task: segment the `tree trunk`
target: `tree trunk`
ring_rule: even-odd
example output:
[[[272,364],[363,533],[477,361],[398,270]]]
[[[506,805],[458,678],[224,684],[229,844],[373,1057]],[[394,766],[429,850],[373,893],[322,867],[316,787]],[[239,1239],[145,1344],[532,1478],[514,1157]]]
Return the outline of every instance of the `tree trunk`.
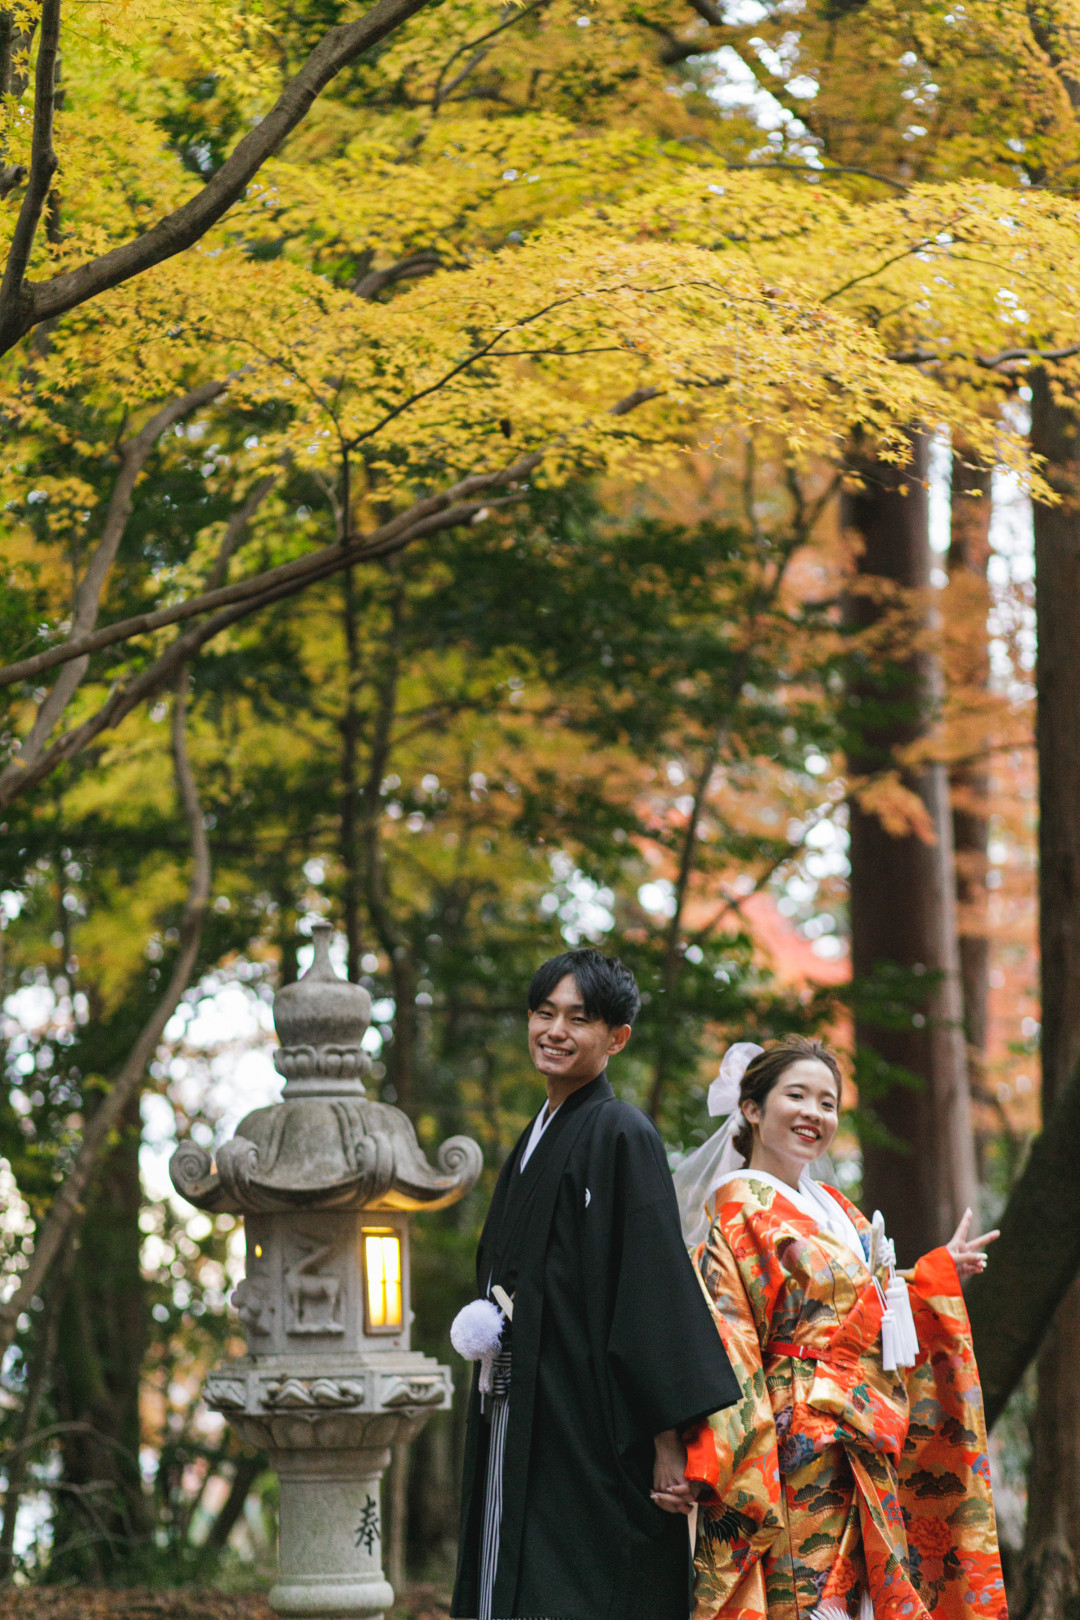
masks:
[[[38,1224],[33,1251],[15,1286],[0,1307],[0,1355],[7,1350],[16,1335],[18,1319],[43,1286],[50,1267],[80,1221],[82,1204],[112,1132],[119,1128],[168,1023],[195,969],[209,897],[211,864],[203,812],[187,752],[185,714],[190,675],[185,667],[177,678],[173,709],[172,742],[177,790],[191,837],[192,867],[188,893],[180,923],[178,952],[167,988],[142,1029],[115,1081],[86,1121],[79,1147],[43,1220]]]
[[[1034,508],[1037,629],[1037,732],[1039,767],[1040,945],[1042,993],[1042,1091],[1046,1119],[1080,1061],[1080,445],[1074,413],[1054,398],[1045,372],[1033,373],[1031,448],[1045,459],[1044,475],[1061,498],[1059,506]],[[1080,1597],[1080,1285],[1074,1282],[1058,1309],[1040,1353],[1021,1611],[1033,1620],[1061,1620],[1076,1613]]]
[[[698,848],[698,835],[710,787],[730,727],[724,722],[709,743],[696,773],[691,810],[682,837],[674,899],[675,905],[666,933],[663,953],[660,990],[661,998],[657,1056],[649,1099],[649,1115],[655,1121],[659,1121],[664,1092],[675,1055],[679,1020],[678,990],[685,946],[684,935],[684,919]]]
[[[363,876],[368,912],[381,949],[387,954],[395,1004],[394,1038],[387,1051],[389,1087],[394,1088],[392,1099],[408,1113],[414,1109],[414,1083],[419,1034],[416,1003],[417,972],[406,935],[395,915],[381,836],[382,803],[380,785],[390,765],[398,698],[398,686],[405,630],[406,600],[404,579],[398,570],[389,601],[390,620],[376,696],[367,779],[363,793],[360,832],[363,855]]]
[[[357,692],[360,676],[355,593],[355,569],[349,568],[344,572],[342,613],[346,652],[346,689],[340,728],[342,742],[341,769],[340,843],[343,872],[343,904],[347,951],[347,977],[350,982],[360,982],[362,947],[360,914],[362,890],[358,826],[359,799],[358,764],[361,719],[357,703]]]
[[[199,1551],[195,1575],[201,1584],[207,1575],[214,1571],[216,1564],[227,1545],[232,1532],[242,1515],[252,1488],[257,1480],[269,1467],[265,1453],[244,1451],[236,1460],[232,1481],[225,1501],[214,1520]]]
[[[990,947],[987,890],[990,782],[984,754],[953,762],[950,773],[961,982],[970,1089],[973,1096],[985,1095]],[[954,688],[974,697],[989,691],[990,669],[987,622],[990,606],[987,567],[990,553],[991,471],[974,463],[962,442],[954,447],[951,483],[951,540],[948,557],[950,585],[945,609],[950,621],[949,676]],[[986,1144],[977,1132],[976,1142],[980,1164]],[[978,748],[979,739],[972,739],[973,750]]]
[[[990,1250],[986,1273],[973,1279],[965,1291],[989,1426],[994,1424],[1041,1345],[1058,1308],[1080,1271],[1080,1178],[1076,1173],[1076,1143],[1080,1138],[1080,1068],[1079,1064],[1034,1143],[1000,1220],[1001,1237]]]
[[[881,1208],[903,1265],[947,1238],[975,1192],[975,1166],[964,1042],[947,774],[943,765],[933,762],[900,768],[901,783],[921,800],[934,834],[932,842],[914,832],[892,833],[853,798],[850,809],[852,965],[856,981],[915,983],[929,974],[925,1005],[911,1012],[900,996],[862,995],[855,1010],[862,1090],[891,1140],[867,1130],[864,1142],[864,1194],[868,1209]],[[865,486],[844,496],[843,523],[860,538],[859,577],[884,580],[891,590],[928,592],[930,562],[927,491],[928,441],[921,435],[913,442],[913,461],[906,470],[871,461],[858,466]],[[858,778],[896,769],[898,756],[930,730],[940,701],[941,679],[938,657],[922,645],[904,655],[865,659],[849,690],[850,770]],[[872,594],[851,593],[847,620],[853,629],[873,629],[886,609]]]
[[[151,1525],[140,1473],[140,1379],[148,1338],[146,1286],[141,1272],[139,1215],[142,1199],[139,1170],[140,1108],[135,1096],[124,1115],[119,1140],[105,1158],[85,1220],[60,1316],[54,1395],[59,1421],[76,1426],[60,1435],[63,1489],[56,1498],[50,1578],[118,1584],[144,1573]]]
[[[75,1256],[70,1248],[46,1280],[43,1309],[25,1350],[29,1364],[22,1404],[7,1453],[2,1525],[0,1529],[0,1585],[10,1584],[16,1572],[14,1545],[20,1504],[35,1451],[35,1439],[44,1400],[51,1383],[61,1309]]]

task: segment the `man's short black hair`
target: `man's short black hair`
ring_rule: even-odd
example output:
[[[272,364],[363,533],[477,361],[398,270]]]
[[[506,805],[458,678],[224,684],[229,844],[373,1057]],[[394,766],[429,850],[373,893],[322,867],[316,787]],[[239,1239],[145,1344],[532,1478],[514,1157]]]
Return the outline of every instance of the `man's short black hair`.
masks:
[[[608,957],[595,948],[581,948],[563,953],[544,962],[534,975],[528,992],[528,1009],[533,1012],[549,997],[558,983],[568,975],[572,975],[581,993],[586,1015],[590,1018],[600,1018],[611,1028],[632,1025],[640,1008],[641,998],[633,972],[616,957]]]

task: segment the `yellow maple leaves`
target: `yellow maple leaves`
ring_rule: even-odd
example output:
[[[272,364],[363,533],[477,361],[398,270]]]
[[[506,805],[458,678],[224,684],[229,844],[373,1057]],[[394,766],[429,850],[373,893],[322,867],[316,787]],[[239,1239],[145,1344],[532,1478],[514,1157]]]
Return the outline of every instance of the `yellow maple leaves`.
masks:
[[[390,500],[524,452],[543,451],[545,478],[582,468],[648,468],[703,441],[723,455],[727,435],[751,429],[773,435],[794,458],[839,457],[854,430],[886,458],[903,457],[912,425],[948,423],[984,458],[1024,470],[1024,448],[981,407],[1009,382],[1010,353],[1066,343],[1078,328],[1077,213],[1071,201],[988,184],[931,184],[875,200],[771,172],[731,172],[696,144],[629,118],[572,120],[565,76],[599,74],[595,96],[621,106],[616,68],[655,86],[661,77],[618,6],[500,9],[464,2],[417,15],[360,74],[360,90],[323,106],[280,157],[268,161],[237,206],[194,247],[61,320],[28,366],[14,354],[0,376],[0,402],[28,430],[64,398],[121,402],[132,411],[210,377],[232,376],[228,400],[271,417],[255,456],[272,465],[284,454],[332,475],[343,454],[354,458],[356,494]],[[42,267],[68,269],[146,226],[199,188],[200,140],[255,118],[275,88],[273,19],[208,0],[178,21],[135,3],[92,27],[71,51],[59,128],[59,228],[37,244]],[[468,46],[476,57],[475,106],[442,95]],[[555,107],[530,109],[519,97],[546,50]],[[26,97],[8,108],[11,153],[25,140]],[[672,7],[664,27],[691,25]],[[514,115],[497,112],[504,91]]]

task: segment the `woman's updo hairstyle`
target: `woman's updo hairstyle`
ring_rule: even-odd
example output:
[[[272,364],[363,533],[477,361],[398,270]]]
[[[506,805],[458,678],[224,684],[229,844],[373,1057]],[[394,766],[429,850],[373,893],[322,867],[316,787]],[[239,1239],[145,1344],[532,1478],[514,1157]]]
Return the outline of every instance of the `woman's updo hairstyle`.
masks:
[[[763,1108],[767,1096],[777,1084],[785,1071],[797,1062],[806,1059],[818,1060],[828,1068],[836,1081],[838,1107],[842,1088],[841,1074],[836,1057],[820,1040],[792,1035],[773,1045],[753,1058],[747,1067],[740,1084],[739,1107],[751,1100]],[[753,1144],[753,1129],[748,1119],[743,1121],[732,1140],[736,1150],[748,1164]]]

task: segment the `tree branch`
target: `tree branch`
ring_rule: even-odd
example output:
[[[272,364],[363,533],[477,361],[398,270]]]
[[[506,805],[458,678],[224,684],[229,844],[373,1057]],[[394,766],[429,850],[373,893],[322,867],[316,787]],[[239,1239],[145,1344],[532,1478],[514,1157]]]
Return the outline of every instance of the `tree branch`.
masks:
[[[75,756],[106,730],[115,727],[142,702],[157,694],[206,643],[229,626],[351,565],[390,556],[418,539],[476,520],[486,511],[523,497],[524,492],[495,499],[485,492],[523,481],[541,462],[545,451],[536,451],[492,472],[469,475],[444,492],[424,499],[351,545],[334,544],[310,556],[158,612],[120,623],[84,639],[76,651],[69,643],[0,673],[0,686],[26,677],[28,664],[45,668],[112,642],[207,612],[211,607],[230,604],[173,642],[151,665],[126,685],[116,687],[97,713],[63,737],[0,791],[0,808],[34,787],[62,763]],[[659,393],[656,389],[640,389],[610,408],[609,415],[622,415]]]
[[[732,171],[773,170],[789,170],[793,172],[808,173],[816,178],[825,179],[835,175],[856,175],[891,187],[901,193],[906,193],[910,188],[907,184],[884,174],[856,166],[834,164],[830,163],[822,166],[786,160],[782,161],[760,161],[738,164],[725,164],[726,168]]]
[[[156,223],[150,230],[71,271],[34,285],[24,282],[25,262],[16,283],[5,284],[0,295],[0,354],[9,351],[34,325],[64,313],[189,248],[217,223],[240,197],[256,173],[306,115],[317,96],[355,58],[393,32],[423,8],[428,0],[379,0],[359,19],[330,29],[263,119],[240,141],[221,167],[191,200]],[[45,0],[47,14],[60,0]],[[41,95],[42,73],[39,55],[38,91]]]
[[[352,286],[353,293],[359,297],[371,301],[387,287],[405,279],[418,279],[434,272],[441,267],[441,257],[436,250],[422,250],[407,256],[383,270],[367,270],[357,277]]]
[[[610,409],[609,414],[613,416],[621,416],[629,413],[640,405],[661,396],[665,390],[655,387],[643,387],[626,396]]]
[[[507,8],[510,14],[499,24],[474,40],[465,42],[454,51],[444,64],[437,77],[432,96],[431,105],[433,113],[437,113],[444,98],[443,87],[446,75],[452,65],[461,55],[480,47],[529,15],[549,4],[551,0],[532,0],[532,3],[520,8],[513,6]],[[471,69],[471,64],[464,74],[459,75],[448,89],[453,89]]]
[[[204,590],[213,591],[219,588],[226,575],[229,563],[241,541],[248,524],[278,480],[278,473],[271,473],[256,481],[241,506],[231,515],[217,556],[206,577]]]
[[[143,1028],[113,1086],[85,1122],[77,1155],[39,1229],[32,1254],[13,1294],[0,1307],[0,1357],[9,1349],[17,1331],[18,1319],[41,1289],[50,1267],[63,1246],[76,1219],[104,1148],[142,1081],[168,1023],[190,980],[197,958],[211,885],[210,855],[200,800],[188,757],[186,742],[186,703],[189,677],[185,668],[177,682],[172,721],[172,746],[177,792],[190,835],[192,868],[187,896],[180,925],[177,958],[166,991]]]
[[[45,651],[0,670],[0,687],[26,680],[64,662],[236,602],[259,601],[279,585],[295,581],[297,590],[344,565],[384,554],[380,547],[404,530],[412,539],[420,522],[482,491],[524,478],[538,465],[543,453],[537,452],[492,473],[470,475],[439,495],[426,498],[347,548],[338,543],[228,586],[212,589],[165,609],[132,617]],[[625,414],[618,406],[611,414]]]
[[[228,586],[208,590],[195,597],[154,612],[137,615],[0,668],[0,688],[29,680],[60,664],[233,603],[248,601],[255,607],[280,584],[296,581],[298,590],[343,566],[384,554],[381,546],[403,532],[408,540],[436,530],[417,525],[478,493],[527,478],[540,462],[544,453],[538,450],[492,473],[471,474],[440,494],[423,499],[370,534],[343,548],[339,543]],[[608,415],[619,417],[664,394],[658,387],[638,388],[609,408]],[[438,521],[437,529],[448,527],[446,521]],[[476,505],[469,509],[468,517],[475,515]]]
[[[136,481],[160,436],[179,420],[218,396],[227,384],[216,380],[173,400],[151,417],[139,434],[121,445],[121,466],[112,491],[100,540],[75,594],[73,617],[68,645],[79,644],[91,635],[96,625],[101,595],[130,517]],[[0,800],[10,783],[36,762],[42,753],[53,730],[84,677],[89,664],[89,654],[74,656],[38,708],[31,731],[0,775]]]
[[[58,163],[53,144],[53,131],[56,95],[56,76],[60,31],[60,0],[43,0],[35,83],[35,101],[31,159],[28,183],[10,246],[3,279],[0,283],[0,328],[6,310],[20,311],[26,301],[25,278],[34,242]]]
[[[233,624],[288,597],[358,561],[370,561],[393,554],[419,538],[472,521],[484,508],[484,501],[473,498],[421,516],[403,530],[398,519],[367,537],[367,543],[356,547],[331,546],[314,555],[318,563],[299,576],[289,567],[271,572],[282,576],[273,587],[256,594],[247,593],[244,599],[214,615],[173,642],[152,664],[124,686],[116,686],[100,709],[77,728],[63,736],[31,766],[7,784],[0,796],[0,808],[33,789],[61,764],[80,753],[103,732],[119,725],[139,704],[157,695],[204,645]],[[509,477],[512,468],[485,477],[487,488]],[[488,507],[503,504],[487,498]],[[417,508],[427,509],[432,502],[422,502]],[[475,477],[462,483],[474,484],[480,481]]]
[[[241,1455],[236,1459],[233,1478],[226,1500],[211,1524],[209,1530],[196,1555],[196,1569],[201,1573],[223,1552],[233,1529],[240,1518],[253,1484],[268,1466],[265,1454],[257,1452]]]
[[[1074,357],[1080,353],[1080,343],[1056,349],[1040,349],[1036,347],[1019,347],[1002,351],[996,355],[985,356],[977,355],[970,357],[959,351],[943,354],[938,351],[917,349],[894,352],[888,356],[897,364],[915,364],[970,359],[982,369],[993,370],[1006,364],[1022,361],[1057,361]]]

